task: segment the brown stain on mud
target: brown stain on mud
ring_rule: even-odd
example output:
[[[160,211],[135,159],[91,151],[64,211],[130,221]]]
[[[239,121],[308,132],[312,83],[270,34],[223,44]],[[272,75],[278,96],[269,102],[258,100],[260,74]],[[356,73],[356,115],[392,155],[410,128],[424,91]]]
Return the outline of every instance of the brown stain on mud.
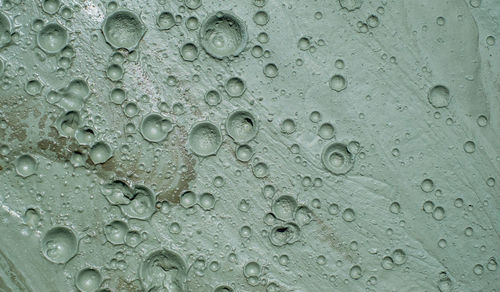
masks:
[[[128,282],[124,279],[122,278],[118,278],[118,282],[116,286],[116,291],[133,292],[143,292],[144,290],[142,289],[140,284],[138,280],[132,281],[133,282]]]
[[[345,260],[349,261],[351,264],[358,260],[359,255],[355,253],[348,247],[348,243],[341,241],[336,234],[337,234],[334,229],[332,225],[325,222],[317,216],[314,216],[314,221],[318,223],[321,231],[319,235],[322,241],[327,242],[331,247],[337,251],[343,256]]]
[[[169,157],[164,160],[160,160],[158,164],[148,170],[140,165],[151,158],[148,153],[140,153],[143,147],[139,147],[137,153],[132,153],[133,159],[123,161],[119,159],[119,152],[115,151],[114,156],[104,163],[96,165],[88,158],[84,167],[91,170],[99,177],[108,183],[116,179],[124,178],[133,185],[140,184],[147,186],[154,186],[157,193],[157,201],[167,201],[174,204],[179,204],[181,192],[189,188],[190,184],[196,177],[195,168],[196,159],[186,148],[188,132],[184,127],[176,126],[164,142],[158,143],[158,147],[167,152]],[[36,110],[38,104],[34,101],[22,109],[16,110],[15,104],[5,106],[13,109],[7,111],[6,120],[9,124],[8,131],[0,129],[7,136],[7,140],[15,144],[20,144],[18,148],[13,149],[9,155],[14,157],[22,153],[28,153],[42,156],[51,161],[69,161],[73,152],[77,151],[85,154],[89,153],[90,147],[78,144],[75,138],[62,137],[54,126],[57,117],[52,113],[41,113]],[[29,114],[28,110],[33,111],[38,120],[35,126],[37,131],[29,134],[33,142],[27,141],[29,127],[20,121],[20,118]],[[186,170],[182,173],[178,170],[182,167]],[[138,144],[143,144],[148,142],[142,141]],[[25,142],[21,144],[16,141]]]
[[[157,193],[156,201],[160,202],[167,201],[174,204],[178,204],[180,200],[180,196],[183,191],[189,188],[190,183],[196,178],[194,168],[196,161],[192,154],[188,153],[185,144],[187,140],[187,133],[184,128],[178,127],[176,131],[169,134],[167,140],[158,146],[167,148],[168,153],[171,157],[171,161],[166,162],[161,160],[158,166],[152,168],[148,171],[140,167],[142,159],[136,159],[132,161],[118,161],[117,155],[115,155],[103,164],[98,165],[94,165],[90,159],[87,160],[87,164],[96,170],[97,175],[106,181],[110,182],[117,179],[123,179],[132,185],[141,184],[147,186],[155,185]],[[181,174],[174,172],[172,179],[164,179],[165,172],[169,171],[168,163],[177,170],[183,165],[187,170]],[[175,177],[176,184],[172,184]]]

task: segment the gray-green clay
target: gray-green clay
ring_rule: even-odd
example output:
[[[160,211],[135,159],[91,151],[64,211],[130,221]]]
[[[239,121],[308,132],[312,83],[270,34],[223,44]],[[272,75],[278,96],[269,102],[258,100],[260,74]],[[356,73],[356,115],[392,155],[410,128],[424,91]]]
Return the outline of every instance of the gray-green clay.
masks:
[[[500,45],[500,2],[496,0],[244,0],[157,0],[145,1],[5,0],[0,2],[0,292],[140,292],[435,292],[500,292],[500,190],[496,182],[500,177]]]

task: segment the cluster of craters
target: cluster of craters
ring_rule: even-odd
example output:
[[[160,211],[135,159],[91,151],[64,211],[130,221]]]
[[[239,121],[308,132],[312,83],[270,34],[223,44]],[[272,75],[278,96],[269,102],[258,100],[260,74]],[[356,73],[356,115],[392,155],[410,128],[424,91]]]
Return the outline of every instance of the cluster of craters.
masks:
[[[227,135],[236,159],[249,167],[255,179],[263,181],[269,177],[272,170],[264,159],[253,159],[256,151],[252,142],[258,141],[259,131],[266,131],[264,120],[259,112],[238,106],[226,114],[223,124],[206,119],[195,121],[186,126],[178,124],[174,116],[167,115],[169,105],[161,103],[158,111],[151,110],[142,114],[137,103],[129,98],[129,92],[122,82],[126,73],[125,60],[139,50],[145,35],[152,29],[167,32],[181,21],[171,11],[159,11],[155,17],[156,27],[147,27],[140,14],[125,8],[112,1],[108,5],[109,11],[99,29],[112,51],[105,69],[105,76],[113,85],[109,92],[95,92],[88,77],[76,76],[60,88],[51,88],[35,76],[27,80],[23,89],[31,97],[43,96],[45,101],[61,110],[52,126],[60,136],[75,142],[79,146],[71,152],[69,161],[73,167],[104,167],[115,155],[114,143],[104,139],[98,128],[88,125],[84,111],[87,100],[94,94],[118,107],[125,118],[139,117],[137,131],[146,142],[161,148],[177,127],[185,129],[185,135],[178,146],[201,161],[228,149],[222,146]],[[183,61],[194,62],[203,54],[220,62],[225,62],[242,54],[247,48],[249,37],[246,22],[229,10],[209,12],[202,21],[193,15],[184,22],[189,31],[199,30],[197,40],[189,40],[179,45],[178,52]],[[137,247],[145,238],[140,231],[130,227],[128,220],[148,221],[161,208],[153,187],[122,178],[104,181],[100,192],[110,205],[118,207],[125,220],[116,219],[106,223],[103,228],[106,241],[115,246]],[[266,226],[265,233],[270,244],[276,247],[292,245],[301,240],[302,230],[315,219],[315,214],[307,205],[298,203],[296,197],[286,194],[278,194],[273,184],[266,184],[262,191],[264,197],[270,201],[270,209],[262,218]],[[144,255],[138,271],[138,277],[144,291],[187,291],[186,282],[190,268],[181,254],[167,248],[161,248]],[[322,139],[322,150],[317,156],[322,168],[334,176],[345,175],[353,168],[360,148],[359,142],[340,142],[335,138],[336,129],[331,122],[320,123],[320,113],[314,110],[308,118],[319,127],[316,134]],[[67,69],[75,62],[76,55],[68,29],[58,22],[36,19],[30,26],[36,34],[36,45],[47,57],[56,59],[58,68]],[[53,264],[65,264],[78,255],[80,238],[75,230],[66,226],[54,226],[44,233],[41,240],[42,255]],[[217,89],[208,89],[201,98],[210,109],[219,106],[227,95],[229,99],[240,98],[251,90],[241,76],[232,73]],[[216,195],[208,191],[198,192],[187,189],[181,191],[177,203],[186,210],[198,206],[206,212],[213,210],[218,201]],[[98,269],[86,266],[75,275],[75,286],[82,291],[98,291],[104,277]],[[15,158],[14,166],[18,175],[26,178],[39,172],[37,155],[24,153]],[[450,101],[450,93],[447,87],[438,84],[428,92],[428,101],[436,108],[447,107]],[[348,88],[347,80],[341,72],[345,65],[342,59],[335,61],[337,72],[326,81],[331,91],[338,94]],[[248,261],[243,268],[243,274],[249,286],[257,286],[262,281],[263,267],[256,261]],[[15,36],[11,20],[0,11],[0,48],[8,46]],[[74,17],[71,8],[61,5],[58,0],[46,0],[41,5],[46,14],[59,14],[66,19]],[[401,249],[396,249],[382,259],[382,268],[389,270],[406,262],[406,253]],[[294,118],[284,118],[276,131],[288,138],[298,130]],[[444,209],[427,200],[423,207],[424,212],[431,214],[437,221],[445,217]],[[262,67],[262,74],[268,78],[277,78],[279,71],[277,64],[267,62]],[[266,26],[270,19],[268,13],[260,9],[252,18],[257,26]],[[362,0],[341,1],[341,6],[350,11],[360,8]],[[341,214],[345,222],[352,222],[357,218],[353,209],[345,208]],[[302,36],[297,45],[300,51],[311,50],[311,39]],[[249,52],[256,58],[270,53],[256,44]],[[361,266],[353,265],[349,272],[353,279],[362,278]],[[195,10],[201,6],[201,0],[186,0],[184,4],[188,9]],[[378,27],[378,18],[372,15],[365,21],[370,28]],[[251,227],[245,225],[239,230],[242,237],[250,238]],[[228,292],[234,289],[225,284],[214,287],[214,292]],[[268,35],[262,31],[256,39],[262,44],[269,42]],[[328,211],[332,216],[340,213],[338,204],[331,204]],[[182,104],[173,104],[172,114],[185,112]],[[424,181],[422,187],[423,192],[430,192],[432,182]],[[0,58],[0,75],[2,75],[7,61]],[[215,177],[214,186],[223,186],[222,177]],[[474,145],[465,143],[464,150],[471,154]],[[279,291],[272,283],[267,286],[267,291]],[[169,76],[165,83],[174,84],[178,81]],[[170,231],[181,228],[172,222]],[[258,8],[266,1],[255,1]],[[391,208],[399,211],[399,205]],[[132,124],[130,132],[135,130]]]

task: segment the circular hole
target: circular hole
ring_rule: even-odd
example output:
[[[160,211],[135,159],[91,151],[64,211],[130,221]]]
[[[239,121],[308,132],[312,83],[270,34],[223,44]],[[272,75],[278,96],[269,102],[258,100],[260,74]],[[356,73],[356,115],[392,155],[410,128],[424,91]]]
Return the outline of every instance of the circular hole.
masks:
[[[125,101],[126,97],[126,91],[120,88],[115,88],[111,90],[110,95],[110,101],[116,104],[122,105],[121,104]]]
[[[47,231],[43,237],[41,243],[42,247],[41,247],[43,255],[51,262],[61,264],[65,263],[75,255],[77,251],[78,247],[78,241],[74,233],[70,228],[64,227],[54,227]]]
[[[77,129],[75,133],[75,137],[79,144],[82,145],[90,145],[94,142],[95,136],[94,132],[91,128],[85,127],[86,128],[81,128]]]
[[[129,203],[125,205],[120,205],[120,209],[124,215],[130,218],[141,220],[147,220],[151,217],[155,210],[155,196],[150,189],[144,186],[135,186]]]
[[[234,291],[231,287],[224,285],[223,286],[219,286],[214,289],[213,292],[234,292]]]
[[[198,50],[197,46],[192,43],[187,43],[183,45],[180,50],[181,55],[184,60],[187,61],[191,62],[197,59],[198,55]]]
[[[114,48],[123,48],[129,50],[135,49],[145,32],[145,27],[139,17],[135,13],[125,10],[120,10],[112,13],[106,18],[103,24],[102,30],[107,42]]]
[[[210,106],[214,106],[218,105],[221,101],[222,99],[220,93],[216,90],[209,90],[205,95],[205,102]]]
[[[257,121],[251,112],[239,110],[230,114],[226,121],[226,130],[229,136],[237,143],[246,143],[253,139],[256,135],[258,131],[258,126]]]
[[[28,154],[26,154],[19,156],[15,161],[15,165],[16,171],[19,175],[23,177],[27,177],[32,175],[36,172],[38,165],[36,159],[32,156]]]
[[[129,102],[123,107],[124,113],[128,118],[133,117],[138,114],[139,110],[136,103],[132,102]]]
[[[111,147],[106,143],[102,142],[98,142],[91,147],[89,155],[94,164],[100,164],[105,162],[112,157],[112,152]]]
[[[180,255],[172,251],[163,249],[152,252],[141,264],[139,270],[139,278],[143,288],[146,291],[159,291],[163,289],[167,291],[186,291],[185,283],[187,276],[186,264]]]
[[[167,11],[164,11],[160,13],[157,18],[157,24],[160,30],[167,30],[174,26],[176,22],[174,18],[173,14]]]
[[[236,149],[236,158],[241,161],[244,162],[248,162],[251,158],[253,154],[253,149],[248,145],[238,145]]]
[[[242,95],[245,92],[246,88],[245,82],[240,78],[238,77],[233,77],[229,79],[228,79],[225,84],[225,89],[227,93],[230,97],[238,97]]]
[[[26,92],[31,95],[33,96],[39,94],[42,88],[42,84],[37,80],[30,80],[26,83],[25,88]]]
[[[95,269],[91,268],[86,268],[79,271],[76,277],[75,284],[78,289],[83,292],[89,292],[96,291],[99,287],[101,283],[102,279],[100,272]]]
[[[189,134],[188,141],[190,148],[196,155],[200,156],[204,156],[215,155],[219,148],[222,142],[222,137],[220,131],[217,126],[210,122],[197,122],[191,129]]]
[[[321,125],[318,131],[318,135],[323,139],[328,140],[333,138],[334,134],[334,128],[332,124],[328,123],[325,123]]]
[[[107,69],[106,73],[108,78],[112,81],[118,81],[122,79],[124,72],[122,66],[118,64],[111,64]]]
[[[329,85],[332,90],[339,92],[343,90],[347,87],[347,82],[345,78],[341,75],[339,75],[337,74],[332,77],[329,82]]]
[[[158,114],[152,113],[143,118],[141,123],[140,130],[143,137],[147,140],[151,142],[160,142],[164,140],[167,136],[169,132],[173,129],[173,123],[168,119]]]
[[[234,15],[227,12],[223,12],[219,11],[209,16],[203,21],[200,32],[200,43],[206,52],[213,57],[220,59],[231,56],[236,56],[241,53],[246,45],[247,39],[248,38],[245,23]]]
[[[184,0],[184,5],[185,3],[186,7],[193,10],[199,8],[202,4],[202,0]]]
[[[295,199],[293,197],[286,195],[284,195],[275,200],[272,206],[272,211],[276,217],[280,219],[285,221],[289,221],[292,220],[295,211],[297,207],[297,203]]]
[[[66,46],[68,39],[68,34],[66,29],[60,25],[55,23],[51,23],[44,26],[38,33],[37,38],[38,46],[47,53],[51,54],[56,53],[62,50]]]
[[[325,147],[322,153],[321,159],[324,166],[328,170],[334,174],[344,174],[351,170],[353,166],[354,162],[354,158],[352,154],[348,150],[347,146],[343,144],[339,143],[331,143]]]
[[[428,96],[428,99],[431,105],[436,108],[442,108],[448,106],[448,105],[450,101],[450,93],[448,88],[444,86],[440,85],[437,85],[430,89]]]
[[[60,13],[63,18],[67,20],[71,19],[73,16],[73,11],[67,6],[65,6],[61,8]]]
[[[115,220],[105,226],[104,230],[106,238],[109,242],[115,245],[123,244],[125,239],[125,235],[126,235],[128,231],[128,224],[120,220]]]
[[[204,193],[200,196],[199,201],[199,206],[205,210],[209,210],[215,207],[215,196],[210,193]]]
[[[186,27],[190,30],[195,30],[199,28],[200,24],[198,18],[194,16],[190,16],[186,21]]]
[[[282,121],[281,126],[281,132],[285,134],[291,134],[295,132],[296,130],[296,126],[295,122],[291,119],[286,119]]]
[[[185,191],[187,192],[183,192],[180,196],[180,205],[185,208],[189,208],[193,206],[196,202],[196,195],[194,192],[190,191]]]
[[[268,63],[270,64],[265,65],[263,71],[264,75],[269,78],[274,78],[278,76],[278,69],[276,65],[272,63]]]
[[[60,2],[59,0],[46,0],[42,2],[42,8],[44,11],[45,12],[49,14],[54,14],[59,10]]]
[[[259,11],[255,13],[253,19],[256,24],[262,26],[267,24],[269,20],[269,15],[264,11]]]
[[[11,24],[10,20],[6,15],[1,12],[0,13],[0,48],[4,47],[5,46],[10,43],[12,39]],[[9,2],[3,2],[5,3],[3,4],[7,3]]]

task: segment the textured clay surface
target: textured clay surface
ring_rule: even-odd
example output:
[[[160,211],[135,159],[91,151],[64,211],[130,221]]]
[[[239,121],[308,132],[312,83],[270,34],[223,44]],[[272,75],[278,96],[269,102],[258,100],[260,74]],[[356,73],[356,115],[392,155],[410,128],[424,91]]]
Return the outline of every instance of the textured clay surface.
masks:
[[[500,2],[496,0],[139,0],[2,0],[0,8],[0,292],[108,291],[279,292],[345,292],[500,291],[500,192],[495,180],[500,180],[500,73]]]

